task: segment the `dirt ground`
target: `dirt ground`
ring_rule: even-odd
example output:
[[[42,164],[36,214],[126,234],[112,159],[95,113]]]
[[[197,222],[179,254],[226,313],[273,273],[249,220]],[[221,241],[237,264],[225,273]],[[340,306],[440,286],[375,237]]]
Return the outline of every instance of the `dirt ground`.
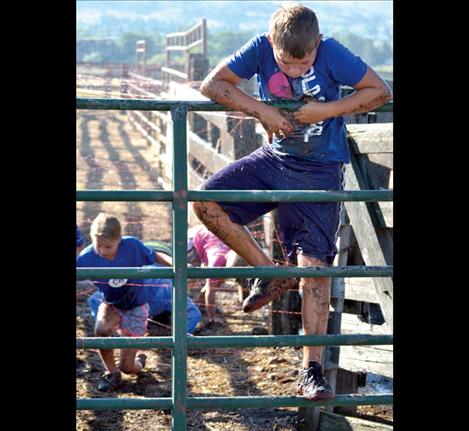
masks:
[[[133,129],[123,112],[77,111],[77,189],[159,189],[156,156],[146,141]],[[188,396],[286,396],[295,394],[297,372],[301,359],[301,350],[297,348],[253,348],[247,349],[193,349],[188,352]],[[171,397],[171,353],[169,349],[145,350],[148,357],[145,369],[139,376],[124,376],[123,385],[110,395],[96,391],[97,380],[104,370],[97,354],[94,350],[77,350],[77,398],[127,397]],[[123,227],[123,234],[135,236],[144,241],[153,239],[171,241],[171,203],[153,203],[77,202],[77,223],[89,244],[89,227],[95,216],[101,211],[111,212],[119,218]],[[297,409],[293,408],[206,411],[188,411],[188,430],[284,431],[300,429]],[[77,411],[77,431],[100,430],[159,431],[171,429],[171,411],[129,410],[125,411]],[[254,327],[267,327],[267,308],[248,315],[242,313],[235,291],[235,282],[228,280],[223,287],[228,291],[218,291],[219,323],[213,328],[200,330],[199,335],[249,335]],[[93,323],[85,300],[94,290],[85,282],[77,282],[77,297],[76,308],[77,336],[92,336]],[[392,409],[388,406],[362,406],[357,410],[364,417],[392,421]],[[149,322],[149,335],[169,335],[168,330]],[[195,298],[201,286],[193,281],[189,286],[189,294]]]

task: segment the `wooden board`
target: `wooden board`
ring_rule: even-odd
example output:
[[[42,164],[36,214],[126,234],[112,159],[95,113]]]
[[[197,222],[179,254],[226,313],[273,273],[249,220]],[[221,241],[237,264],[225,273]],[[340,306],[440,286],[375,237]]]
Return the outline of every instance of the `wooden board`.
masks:
[[[364,261],[367,266],[387,266],[386,260],[365,202],[345,202],[345,207],[362,255]],[[373,280],[376,294],[380,304],[385,319],[392,329],[393,325],[393,283],[391,277],[374,277]],[[347,190],[360,190],[359,174],[358,165],[354,155],[351,153],[351,164],[347,164],[345,172]]]
[[[189,130],[187,134],[188,138],[189,150],[192,155],[204,166],[211,172],[214,173],[223,168],[232,161],[223,155],[218,153],[214,150],[209,142],[205,141],[198,136],[193,132]]]
[[[340,354],[339,367],[354,372],[366,372],[393,378],[393,346],[384,345],[386,346],[341,346]]]
[[[340,292],[335,289],[335,284],[332,285],[332,289],[331,296],[334,298],[344,298],[350,300],[366,302],[373,303],[379,303],[375,292],[373,280],[371,278],[367,278],[346,277],[344,280],[344,291]]]
[[[319,431],[368,431],[389,430],[393,430],[393,426],[349,416],[345,416],[332,413],[322,410],[320,416],[319,427]]]
[[[392,378],[393,376],[393,345],[380,345],[376,346],[341,346],[340,351],[339,367],[354,372],[368,372],[381,375]],[[361,321],[357,315],[346,313],[342,313],[342,319],[341,334],[370,334],[374,335],[385,334],[393,333],[387,324],[379,325],[374,325]]]
[[[347,124],[347,129],[351,137],[354,139],[355,143],[350,146],[355,153],[367,154],[372,153],[393,153],[393,123],[374,123],[368,124]]]

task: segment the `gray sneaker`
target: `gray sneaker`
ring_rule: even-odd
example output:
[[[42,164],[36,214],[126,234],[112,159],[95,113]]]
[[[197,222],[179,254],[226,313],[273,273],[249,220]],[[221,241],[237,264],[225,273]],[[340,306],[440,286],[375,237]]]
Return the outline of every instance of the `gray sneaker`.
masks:
[[[101,376],[100,380],[97,387],[98,391],[105,392],[111,391],[116,388],[121,384],[121,373],[119,372],[109,373],[107,372]]]
[[[250,288],[250,294],[243,302],[243,311],[249,313],[258,309],[279,297],[289,289],[293,288],[296,284],[296,278],[277,279],[267,278],[256,278]]]
[[[300,381],[298,385],[298,392],[306,398],[310,400],[330,400],[333,396],[332,388],[323,376],[322,367],[318,362],[313,361],[309,361],[309,367],[305,369],[301,369],[299,372],[299,377]]]

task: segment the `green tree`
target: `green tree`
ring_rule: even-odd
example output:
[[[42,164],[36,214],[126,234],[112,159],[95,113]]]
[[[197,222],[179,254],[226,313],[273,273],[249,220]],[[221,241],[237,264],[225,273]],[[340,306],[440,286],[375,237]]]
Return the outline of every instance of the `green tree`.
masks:
[[[215,66],[219,61],[228,56],[247,42],[252,36],[250,33],[244,32],[216,32],[218,33],[209,34],[207,47],[211,66]]]
[[[341,32],[333,35],[334,38],[344,45],[355,54],[359,56],[372,67],[376,65],[384,64],[391,59],[393,54],[390,44],[386,42],[376,43],[371,39],[369,38],[362,37],[353,33],[347,32]]]

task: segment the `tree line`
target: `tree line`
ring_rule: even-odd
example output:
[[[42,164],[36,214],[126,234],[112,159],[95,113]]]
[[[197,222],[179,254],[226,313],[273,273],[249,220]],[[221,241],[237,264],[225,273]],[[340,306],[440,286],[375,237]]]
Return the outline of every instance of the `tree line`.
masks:
[[[164,64],[166,60],[165,47],[165,38],[162,34],[156,33],[151,34],[145,33],[126,32],[119,38],[84,38],[77,41],[76,58],[78,62],[105,63],[127,63],[131,64],[135,62],[135,49],[137,40],[146,40],[147,48],[147,63],[152,64]],[[345,31],[331,35],[370,65],[374,67],[378,65],[391,64],[393,54],[391,45],[387,42],[376,42],[369,38]],[[248,32],[209,32],[207,44],[208,54],[211,67],[240,47],[254,35]],[[183,58],[174,56],[174,62],[182,62]]]

